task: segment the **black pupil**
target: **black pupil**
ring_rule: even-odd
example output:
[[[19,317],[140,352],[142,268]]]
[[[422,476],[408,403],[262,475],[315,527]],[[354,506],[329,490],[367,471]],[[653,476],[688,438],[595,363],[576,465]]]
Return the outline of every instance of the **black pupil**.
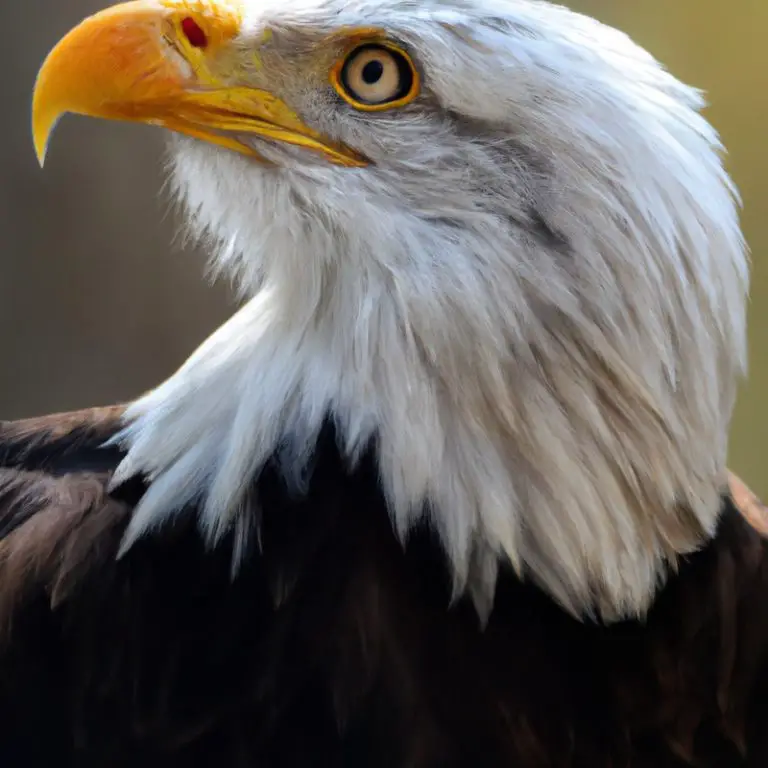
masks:
[[[364,82],[369,85],[372,85],[379,81],[383,74],[384,70],[384,66],[380,60],[371,60],[363,67],[361,75]]]

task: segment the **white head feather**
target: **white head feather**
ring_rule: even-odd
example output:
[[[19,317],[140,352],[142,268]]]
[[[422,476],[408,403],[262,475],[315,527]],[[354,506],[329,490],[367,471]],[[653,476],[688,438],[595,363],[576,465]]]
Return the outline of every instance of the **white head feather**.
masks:
[[[439,533],[453,568],[457,592],[468,586],[482,614],[491,607],[498,562],[508,561],[538,581],[563,607],[580,614],[596,611],[605,619],[642,614],[676,555],[695,549],[716,528],[735,385],[745,363],[745,307],[748,273],[733,187],[721,165],[718,137],[699,112],[703,100],[621,33],[566,9],[530,0],[370,0],[284,0],[249,4],[240,47],[259,51],[273,90],[317,130],[364,152],[375,164],[361,169],[335,168],[299,149],[263,144],[272,168],[195,141],[175,138],[171,147],[173,179],[194,233],[210,242],[219,267],[234,272],[249,300],[173,377],[131,406],[124,439],[129,451],[115,482],[142,471],[154,480],[131,523],[126,544],[161,523],[191,499],[201,499],[201,527],[214,538],[233,524],[253,475],[287,438],[297,465],[309,456],[323,420],[331,413],[350,462],[375,436],[383,489],[401,535],[427,514]],[[384,113],[360,113],[335,98],[322,75],[327,34],[344,26],[381,26],[409,50],[423,73],[424,93],[409,107]]]

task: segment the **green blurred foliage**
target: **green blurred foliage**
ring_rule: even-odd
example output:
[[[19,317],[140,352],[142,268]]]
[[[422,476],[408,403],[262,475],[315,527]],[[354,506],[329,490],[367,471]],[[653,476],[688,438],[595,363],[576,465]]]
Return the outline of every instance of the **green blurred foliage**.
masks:
[[[768,498],[768,475],[762,449],[768,445],[768,399],[764,394],[768,386],[768,267],[765,256],[768,240],[768,153],[765,127],[768,122],[768,49],[765,38],[768,27],[768,0],[572,0],[568,5],[622,29],[650,51],[680,78],[705,90],[709,101],[708,117],[718,129],[728,150],[727,164],[741,192],[744,204],[743,227],[752,252],[752,283],[749,319],[750,339],[750,368],[748,381],[742,389],[732,427],[730,465],[762,498]]]

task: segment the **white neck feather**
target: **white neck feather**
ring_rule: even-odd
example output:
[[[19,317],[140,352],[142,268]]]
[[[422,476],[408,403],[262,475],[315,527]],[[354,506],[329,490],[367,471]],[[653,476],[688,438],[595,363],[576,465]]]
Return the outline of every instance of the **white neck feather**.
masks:
[[[126,546],[194,499],[201,500],[201,528],[214,539],[233,525],[245,526],[238,511],[253,476],[287,439],[291,449],[284,471],[299,474],[325,418],[332,414],[350,462],[375,436],[382,486],[400,535],[428,514],[450,558],[457,592],[469,588],[482,615],[491,608],[498,562],[509,562],[575,614],[599,613],[604,620],[643,613],[676,555],[695,549],[715,528],[725,473],[727,435],[737,376],[743,369],[747,266],[731,189],[716,155],[716,136],[683,100],[697,101],[684,87],[666,107],[640,115],[630,83],[624,113],[618,97],[605,100],[601,132],[589,121],[568,123],[569,141],[545,135],[551,115],[531,117],[541,142],[562,152],[562,162],[550,170],[538,211],[560,244],[538,234],[530,210],[505,187],[505,214],[461,207],[468,190],[445,188],[444,216],[403,203],[385,170],[342,171],[323,168],[254,169],[239,157],[181,140],[174,149],[174,176],[195,228],[217,245],[220,264],[237,272],[252,297],[173,377],[131,406],[123,439],[129,450],[114,482],[141,471],[154,480],[130,524]]]

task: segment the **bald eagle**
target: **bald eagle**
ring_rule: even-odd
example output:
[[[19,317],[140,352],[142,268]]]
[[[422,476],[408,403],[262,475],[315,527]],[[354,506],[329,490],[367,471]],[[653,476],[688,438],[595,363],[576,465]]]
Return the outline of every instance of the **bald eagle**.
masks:
[[[724,168],[718,136],[701,114],[702,98],[621,33],[561,7],[531,0],[137,0],[84,20],[55,47],[40,70],[33,99],[33,139],[41,162],[55,122],[65,111],[168,128],[170,177],[192,233],[207,245],[216,268],[237,278],[245,303],[169,380],[131,404],[0,425],[0,766],[87,768],[327,768],[766,768],[768,759],[768,515],[726,467],[727,437],[737,383],[744,372],[748,257],[738,221],[738,195]]]

